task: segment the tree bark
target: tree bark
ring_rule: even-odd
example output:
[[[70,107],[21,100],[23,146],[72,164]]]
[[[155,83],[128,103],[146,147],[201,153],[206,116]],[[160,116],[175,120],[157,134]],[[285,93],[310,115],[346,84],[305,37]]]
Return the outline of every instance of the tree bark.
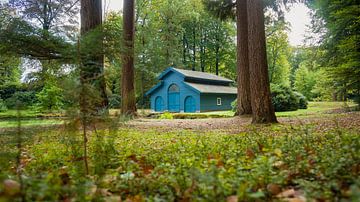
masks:
[[[252,114],[251,102],[250,83],[249,65],[248,48],[248,27],[247,4],[247,0],[237,0],[236,4],[237,10],[237,85],[238,83],[237,92],[238,90],[237,99],[237,105],[238,103],[236,115]]]
[[[94,38],[91,42],[95,46],[89,47],[82,47],[82,49],[97,47],[100,51],[87,51],[83,54],[81,59],[82,65],[80,71],[81,82],[83,86],[91,86],[95,91],[99,93],[99,99],[94,100],[90,101],[92,106],[82,103],[80,103],[82,107],[88,108],[88,109],[82,109],[89,111],[89,107],[90,108],[93,108],[98,111],[102,110],[108,106],[108,100],[106,92],[106,86],[104,74],[104,58],[102,49],[103,45],[103,39],[102,34],[91,32],[98,28],[102,25],[102,0],[81,0],[81,35],[83,36],[87,34],[94,34]],[[81,100],[89,104],[90,103],[89,98],[85,98],[84,96],[90,96],[83,92]]]
[[[122,80],[122,107],[121,109],[123,114],[130,115],[136,115],[136,101],[135,97],[134,76],[134,37],[135,27],[134,23],[135,13],[134,7],[135,3],[135,0],[124,0],[123,9],[123,20],[124,36],[123,34],[124,40],[124,48],[125,48],[123,56]]]
[[[248,24],[249,54],[249,62],[250,84],[251,97],[252,109],[253,114],[252,123],[276,123],[277,121],[274,110],[271,100],[270,87],[268,73],[268,68],[266,50],[265,30],[263,4],[262,0],[248,0],[247,2]]]

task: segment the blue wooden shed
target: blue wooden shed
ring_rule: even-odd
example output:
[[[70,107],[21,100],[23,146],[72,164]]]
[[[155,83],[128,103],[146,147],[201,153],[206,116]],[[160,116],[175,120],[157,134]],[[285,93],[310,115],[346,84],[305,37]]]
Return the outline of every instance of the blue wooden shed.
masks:
[[[237,98],[237,88],[232,86],[233,81],[229,79],[212,74],[196,71],[192,71],[170,67],[160,74],[158,78],[161,81],[146,93],[146,96],[150,96],[151,107],[152,111],[159,112],[167,111],[172,112],[204,112],[208,111],[231,110],[231,103]]]

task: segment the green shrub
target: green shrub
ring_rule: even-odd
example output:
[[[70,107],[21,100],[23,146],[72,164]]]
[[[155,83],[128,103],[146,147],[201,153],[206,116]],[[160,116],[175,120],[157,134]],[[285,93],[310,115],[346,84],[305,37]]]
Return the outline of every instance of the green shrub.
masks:
[[[236,99],[231,103],[232,111],[235,112],[237,111],[237,99]]]
[[[117,94],[113,94],[109,96],[109,108],[114,108],[119,109],[121,106],[121,96]]]
[[[36,93],[33,91],[19,91],[15,93],[11,97],[5,100],[5,103],[8,109],[17,109],[15,108],[20,107],[22,108],[31,106],[37,102]]]
[[[295,92],[291,90],[291,88],[285,85],[271,85],[271,89],[272,103],[274,107],[276,112],[287,111],[295,111],[298,109],[307,109],[308,102],[305,96],[298,92]],[[232,109],[232,111],[236,112],[237,108],[237,99],[231,103]]]
[[[39,101],[39,105],[42,110],[57,110],[61,108],[63,104],[63,102],[62,89],[54,85],[45,85],[43,89],[37,94],[36,95]]]
[[[308,106],[308,102],[305,96],[300,93],[295,91],[294,93],[298,100],[298,108],[301,109],[306,109],[308,108],[307,104]]]
[[[291,88],[285,85],[271,85],[271,89],[272,103],[275,109],[275,111],[279,112],[284,111],[294,111],[298,109],[299,107],[299,99],[291,89]]]
[[[173,115],[169,112],[164,112],[164,113],[160,115],[159,119],[174,119]]]
[[[5,104],[1,98],[0,101],[0,112],[6,111],[7,109],[6,105]]]

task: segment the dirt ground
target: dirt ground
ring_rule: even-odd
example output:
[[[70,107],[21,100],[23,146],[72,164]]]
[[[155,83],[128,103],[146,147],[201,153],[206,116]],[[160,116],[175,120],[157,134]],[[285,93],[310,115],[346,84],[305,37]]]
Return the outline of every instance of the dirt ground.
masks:
[[[155,119],[141,118],[130,121],[125,125],[130,128],[135,128],[141,130],[158,130],[163,131],[188,130],[206,132],[214,131],[230,133],[237,133],[247,131],[251,125],[251,116],[246,117],[219,118],[201,119]],[[330,114],[308,117],[310,116],[300,117],[278,118],[279,124],[292,126],[291,125],[297,126],[299,125],[312,124],[315,128],[315,130],[326,130],[337,127],[355,130],[360,132],[360,112],[350,112],[348,113]]]

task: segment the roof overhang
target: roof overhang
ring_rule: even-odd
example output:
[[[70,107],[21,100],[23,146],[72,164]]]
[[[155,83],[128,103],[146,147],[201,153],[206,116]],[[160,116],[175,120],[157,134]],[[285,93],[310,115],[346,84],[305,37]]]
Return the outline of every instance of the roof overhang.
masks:
[[[153,87],[148,91],[145,93],[145,96],[149,96],[150,95],[156,90],[163,85],[164,81],[161,81]]]

